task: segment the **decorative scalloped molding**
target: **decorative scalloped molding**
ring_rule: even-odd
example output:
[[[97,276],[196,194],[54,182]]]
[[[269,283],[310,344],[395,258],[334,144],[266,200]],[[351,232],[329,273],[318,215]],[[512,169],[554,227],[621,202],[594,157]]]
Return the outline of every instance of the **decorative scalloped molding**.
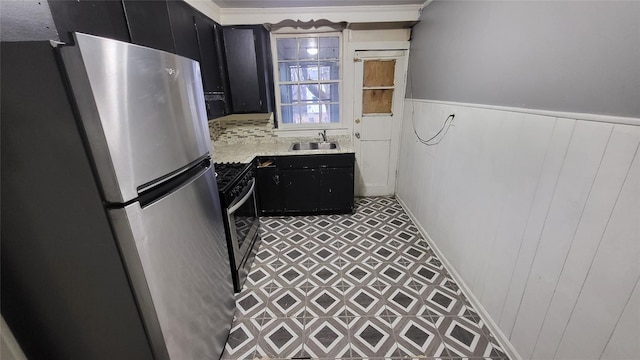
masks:
[[[420,11],[423,5],[387,5],[365,6],[342,6],[318,7],[261,8],[220,8],[221,20],[221,25],[238,25],[270,23],[274,24],[286,20],[290,20],[306,22],[321,19],[337,22],[348,22],[352,23],[363,22],[376,22],[417,21],[420,15]],[[189,0],[193,2],[197,0]]]

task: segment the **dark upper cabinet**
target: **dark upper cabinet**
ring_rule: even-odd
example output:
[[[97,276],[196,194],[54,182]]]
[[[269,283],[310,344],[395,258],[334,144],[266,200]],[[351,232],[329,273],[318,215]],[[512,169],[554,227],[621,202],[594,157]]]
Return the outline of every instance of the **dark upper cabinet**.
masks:
[[[119,1],[89,1],[85,0],[65,1],[60,1],[50,0],[49,5],[53,19],[61,41],[68,43],[72,41],[70,32],[81,32],[123,41],[130,42],[129,29],[128,31],[123,4]]]
[[[238,27],[224,27],[224,34],[225,50],[227,61],[228,72],[232,109],[232,113],[241,113],[260,112],[262,106],[259,86],[258,81],[259,77],[258,72],[254,31],[252,28]]]
[[[205,96],[205,104],[209,118],[219,117],[229,113],[229,107],[226,99],[228,91],[228,85],[226,81],[226,64],[224,60],[222,38],[217,34],[221,32],[221,27],[216,23],[204,15],[197,13],[195,17],[196,34],[199,47],[201,71]]]
[[[275,112],[275,102],[274,87],[273,70],[270,34],[263,26],[257,26],[255,33],[256,35],[256,54],[258,59],[259,83],[262,92],[263,102],[261,112]]]
[[[175,46],[169,17],[168,6],[165,1],[136,1],[124,0],[123,3],[128,26],[132,43],[153,48],[175,53]]]
[[[197,36],[194,16],[198,12],[184,1],[168,1],[167,4],[168,5],[169,17],[175,45],[175,53],[179,55],[187,57],[200,62],[200,51]]]
[[[229,26],[224,28],[224,41],[232,110],[233,113],[248,113],[255,112],[264,113],[273,111],[272,77],[271,79],[272,68],[270,62],[271,55],[269,38],[267,30],[261,26]]]
[[[217,54],[215,32],[216,23],[211,20],[207,17],[198,13],[195,17],[196,32],[201,62],[201,67],[204,89],[209,92],[220,91],[224,91],[222,79],[223,74],[220,70],[220,60]]]
[[[77,31],[133,43],[177,54],[200,62],[200,66],[207,113],[210,119],[231,113],[229,96],[230,90],[224,53],[224,37],[222,27],[182,0],[114,0],[98,1],[76,0],[49,0],[49,6],[61,41],[71,42],[70,32]],[[258,80],[258,71],[256,67],[252,77],[258,87],[264,87]],[[262,99],[254,101],[259,108]],[[253,58],[255,63],[256,54],[262,55],[254,50]]]

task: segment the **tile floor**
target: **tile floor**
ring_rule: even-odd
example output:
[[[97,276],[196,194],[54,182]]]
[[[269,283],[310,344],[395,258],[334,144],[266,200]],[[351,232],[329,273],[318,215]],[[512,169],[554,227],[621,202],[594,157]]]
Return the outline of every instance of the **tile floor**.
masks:
[[[262,243],[242,292],[236,295],[237,308],[233,326],[222,359],[322,359],[471,358],[508,359],[505,354],[437,257],[422,238],[417,229],[394,197],[357,198],[355,215],[342,215],[262,218]]]

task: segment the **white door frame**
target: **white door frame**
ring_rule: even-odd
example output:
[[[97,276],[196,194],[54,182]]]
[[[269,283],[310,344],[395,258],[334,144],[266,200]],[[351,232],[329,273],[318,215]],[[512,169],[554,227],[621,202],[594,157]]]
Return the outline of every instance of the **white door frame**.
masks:
[[[364,60],[385,60],[396,59],[396,64],[394,86],[394,94],[392,106],[393,119],[392,124],[392,131],[390,139],[390,145],[388,165],[388,170],[389,174],[386,188],[374,190],[368,189],[364,189],[360,172],[358,166],[356,166],[356,195],[361,196],[370,196],[393,195],[395,191],[396,176],[399,152],[403,113],[403,103],[405,95],[406,81],[408,62],[408,50],[402,49],[398,50],[392,49],[381,50],[363,50],[355,51],[354,58],[354,62],[360,62]],[[354,97],[353,116],[354,122],[352,127],[353,133],[354,149],[356,153],[356,159],[360,159],[362,155],[361,150],[361,141],[354,135],[360,131],[361,125],[356,123],[362,116],[361,112],[362,108],[361,100],[363,75],[362,71],[354,71],[353,87],[354,91]]]

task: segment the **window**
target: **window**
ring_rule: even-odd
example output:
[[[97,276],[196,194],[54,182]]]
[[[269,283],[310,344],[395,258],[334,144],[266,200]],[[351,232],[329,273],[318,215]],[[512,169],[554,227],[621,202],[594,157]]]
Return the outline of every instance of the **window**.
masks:
[[[341,52],[340,53],[341,39],[339,34],[304,35],[274,35],[275,42],[274,51],[276,58],[276,78],[275,82],[280,123],[283,128],[305,125],[324,124],[338,124],[340,120]]]

